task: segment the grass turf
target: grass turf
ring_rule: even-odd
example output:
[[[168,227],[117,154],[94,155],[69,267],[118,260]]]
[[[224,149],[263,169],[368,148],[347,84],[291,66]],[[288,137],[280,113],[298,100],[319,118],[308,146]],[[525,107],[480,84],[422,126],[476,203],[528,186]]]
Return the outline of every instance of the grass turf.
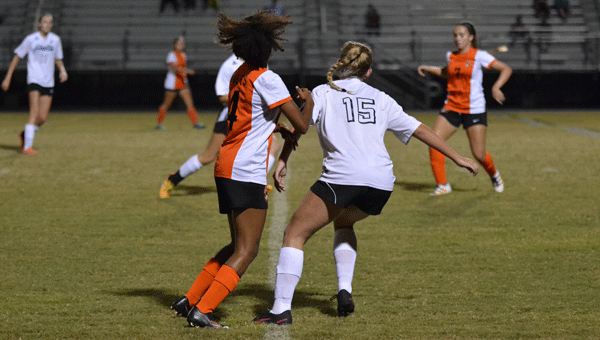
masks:
[[[406,147],[390,135],[385,138],[395,167],[396,189],[382,214],[365,220],[355,226],[360,246],[353,285],[356,313],[340,320],[329,298],[336,293],[335,268],[331,253],[332,227],[319,232],[306,244],[304,272],[293,301],[294,325],[278,328],[252,324],[252,318],[272,305],[272,257],[278,254],[280,231],[270,224],[278,193],[270,194],[271,206],[260,254],[232,293],[214,313],[230,330],[192,329],[169,309],[172,302],[186,292],[203,265],[229,238],[226,218],[218,213],[211,164],[181,183],[169,200],[158,199],[158,190],[163,180],[207,143],[216,114],[200,115],[208,129],[194,130],[185,114],[170,114],[165,121],[166,131],[154,131],[155,115],[119,113],[52,113],[46,125],[36,134],[34,146],[41,154],[35,157],[19,155],[18,134],[26,120],[25,114],[3,114],[0,119],[0,262],[3,268],[0,283],[0,338],[13,339],[117,338],[144,339],[200,338],[233,339],[289,338],[296,339],[477,339],[569,339],[596,338],[600,331],[599,275],[600,228],[600,181],[596,178],[600,164],[599,113],[527,113],[515,111],[489,115],[488,148],[507,186],[504,194],[495,193],[484,170],[474,179],[447,161],[448,178],[454,189],[449,196],[429,197],[434,186],[426,146],[414,139]],[[289,217],[320,173],[321,153],[315,132],[311,129],[290,161],[290,181],[284,203]],[[462,129],[448,143],[460,153],[470,157],[467,141]],[[423,123],[432,126],[435,114],[415,114]]]

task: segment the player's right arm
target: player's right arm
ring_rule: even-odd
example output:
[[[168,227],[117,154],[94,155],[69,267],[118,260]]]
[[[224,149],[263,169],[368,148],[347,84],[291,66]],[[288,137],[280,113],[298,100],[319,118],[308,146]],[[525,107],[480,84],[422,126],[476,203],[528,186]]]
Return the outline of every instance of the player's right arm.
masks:
[[[447,79],[448,77],[447,67],[441,67],[433,66],[422,65],[420,66],[419,66],[417,72],[418,70],[419,75],[423,76],[427,73],[428,73],[441,78]]]
[[[12,60],[4,79],[1,86],[2,86],[3,91],[8,91],[11,80],[15,69],[21,58],[17,55],[15,54]]]
[[[295,102],[291,100],[281,105],[281,109],[292,125],[297,133],[303,134],[307,132],[312,114],[314,103],[309,90],[305,88],[300,88],[296,85],[297,98],[304,102],[303,108],[301,112]]]

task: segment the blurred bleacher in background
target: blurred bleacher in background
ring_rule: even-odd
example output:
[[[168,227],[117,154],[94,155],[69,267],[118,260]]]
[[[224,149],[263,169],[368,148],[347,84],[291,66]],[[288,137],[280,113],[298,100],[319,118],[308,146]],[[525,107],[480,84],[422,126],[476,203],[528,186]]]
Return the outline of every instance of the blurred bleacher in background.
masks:
[[[599,69],[598,50],[598,0],[571,0],[571,15],[564,23],[552,9],[548,26],[540,26],[529,0],[464,0],[435,2],[383,0],[373,2],[381,17],[381,35],[366,35],[364,28],[366,5],[364,1],[305,0],[284,2],[287,14],[291,15],[294,22],[286,31],[285,54],[274,53],[273,64],[282,64],[282,70],[294,72],[303,65],[310,70],[327,68],[336,57],[342,42],[349,40],[369,42],[381,54],[376,54],[383,68],[414,67],[422,63],[443,64],[445,51],[453,49],[452,30],[459,21],[468,20],[474,23],[477,29],[481,48],[491,50],[499,45],[510,45],[510,51],[498,57],[516,69],[557,70]],[[178,14],[169,6],[161,15],[158,0],[44,0],[40,12],[52,12],[55,18],[54,32],[60,35],[67,52],[71,69],[114,69],[133,70],[164,69],[164,60],[175,37],[183,34],[188,40],[188,57],[191,67],[215,71],[230,52],[214,42],[216,15],[219,11],[237,19],[252,13],[266,4],[268,0],[220,0],[220,10],[209,8],[204,11],[199,0],[195,10],[180,8]],[[0,7],[0,40],[2,44],[1,68],[6,68],[12,56],[12,51],[25,36],[33,31],[38,0],[2,0]],[[508,32],[517,15],[521,15],[531,38],[530,43],[523,39],[512,45]],[[540,48],[542,44],[549,45],[547,50]],[[530,49],[530,58],[527,57],[526,49]]]
[[[417,66],[421,64],[443,65],[446,51],[454,49],[452,31],[456,24],[465,20],[472,21],[477,29],[480,49],[491,50],[500,45],[509,45],[509,51],[497,56],[517,71],[542,73],[549,72],[592,72],[600,70],[600,0],[570,0],[571,16],[564,22],[552,8],[548,26],[542,26],[534,15],[531,0],[464,0],[429,2],[417,0],[386,0],[372,1],[381,16],[380,35],[367,35],[364,28],[367,2],[359,0],[281,0],[294,23],[285,30],[284,53],[274,53],[270,63],[271,68],[282,74],[322,75],[337,58],[342,43],[350,39],[368,43],[375,52],[375,70],[382,75],[397,73],[397,78],[377,76],[372,80],[389,93],[399,86],[398,94],[411,88],[413,99],[429,107],[426,92],[435,92],[430,81],[415,76]],[[66,68],[71,71],[164,71],[166,54],[171,50],[174,37],[185,35],[187,42],[188,65],[201,74],[215,74],[230,51],[215,42],[217,14],[224,13],[236,19],[249,15],[268,4],[270,0],[220,0],[220,9],[202,9],[202,0],[193,11],[180,8],[177,14],[171,6],[159,14],[160,0],[1,0],[0,5],[0,42],[2,46],[0,57],[0,69],[5,70],[9,65],[14,49],[26,35],[34,31],[36,14],[51,12],[55,20],[53,31],[62,37]],[[511,25],[520,14],[531,39],[520,39],[513,44],[509,33]],[[23,61],[18,69],[26,68]]]

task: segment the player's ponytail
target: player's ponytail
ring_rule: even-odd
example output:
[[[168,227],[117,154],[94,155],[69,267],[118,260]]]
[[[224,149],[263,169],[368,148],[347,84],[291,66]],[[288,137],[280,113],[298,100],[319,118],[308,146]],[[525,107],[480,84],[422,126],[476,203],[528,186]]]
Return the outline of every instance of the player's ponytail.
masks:
[[[357,42],[349,41],[344,44],[341,50],[340,58],[338,60],[329,70],[327,74],[327,80],[330,86],[336,90],[346,92],[346,90],[339,87],[333,81],[333,75],[336,74],[342,79],[353,77],[357,77],[361,78],[366,75],[372,64],[372,51],[368,46]]]

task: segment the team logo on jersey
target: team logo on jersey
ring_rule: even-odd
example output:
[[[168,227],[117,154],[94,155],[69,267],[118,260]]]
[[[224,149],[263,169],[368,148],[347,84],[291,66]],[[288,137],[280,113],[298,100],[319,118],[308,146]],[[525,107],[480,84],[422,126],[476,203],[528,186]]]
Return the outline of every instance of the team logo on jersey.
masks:
[[[465,66],[465,67],[469,68],[472,64],[472,62],[473,61],[470,60],[466,61]]]

